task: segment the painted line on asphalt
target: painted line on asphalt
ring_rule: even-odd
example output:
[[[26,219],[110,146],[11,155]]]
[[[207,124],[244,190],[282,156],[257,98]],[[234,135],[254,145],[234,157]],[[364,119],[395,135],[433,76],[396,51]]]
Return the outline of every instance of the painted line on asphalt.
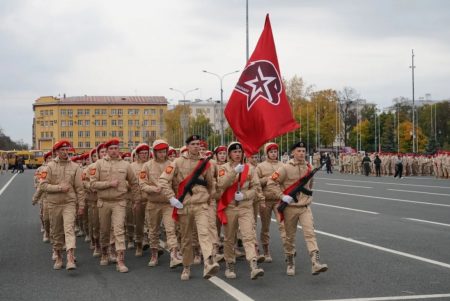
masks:
[[[345,207],[338,206],[327,204],[314,202],[311,204],[316,205],[329,207],[336,208],[346,210],[354,211],[359,212],[365,213],[372,214],[376,215],[380,213],[376,212],[357,209]]]
[[[254,299],[250,298],[250,297],[221,279],[215,276],[209,279],[210,283],[211,282],[228,294],[235,299],[239,301],[254,301]]]
[[[16,173],[2,188],[0,191],[0,197],[3,193],[13,180],[18,174]]]
[[[336,194],[348,195],[361,197],[378,199],[389,200],[400,202],[412,203],[417,204],[422,204],[429,205],[446,207],[450,207],[450,204],[445,204],[435,203],[416,201],[408,200],[392,198],[384,197],[372,196],[368,195],[364,195],[348,193],[333,191],[314,189],[314,191],[321,192]]]
[[[436,222],[424,220],[412,218],[404,218],[404,219],[413,221],[417,221],[420,222],[433,224],[438,225],[450,227],[450,224],[448,224]]]
[[[442,267],[450,269],[450,264],[418,256],[412,254],[391,249],[376,245],[372,244],[346,237],[326,232],[318,230],[313,231],[317,233],[326,236],[349,242],[360,245],[386,252],[405,257],[428,263],[436,265]],[[274,222],[277,222],[277,220],[273,218],[270,219]],[[296,226],[301,230],[303,228],[299,225]]]
[[[369,181],[356,180],[342,179],[331,178],[325,177],[326,178],[320,177],[315,177],[315,179],[322,179],[327,180],[342,181],[353,182],[368,183],[372,183],[390,185],[394,185],[409,186],[413,186],[428,187],[433,188],[450,189],[450,185],[448,186],[440,186],[426,185],[416,184],[396,183],[385,182]]]
[[[418,295],[398,296],[380,297],[360,298],[338,299],[331,299],[315,300],[318,301],[331,301],[329,300],[338,301],[374,301],[395,300],[414,300],[421,299],[442,298],[446,298],[450,297],[450,294],[432,294],[428,295]]]
[[[326,183],[326,185],[338,186],[349,187],[361,188],[372,189],[373,187],[362,186],[350,185],[336,184],[330,183]]]
[[[437,195],[446,196],[450,196],[450,194],[436,193],[427,192],[419,191],[402,190],[398,189],[386,189],[391,191],[406,192],[417,193],[424,194]]]
[[[228,294],[235,299],[239,301],[255,301],[247,295],[223,280],[216,276],[214,276],[209,279],[208,280]],[[164,241],[160,240],[158,245],[170,254],[170,250],[166,247]]]

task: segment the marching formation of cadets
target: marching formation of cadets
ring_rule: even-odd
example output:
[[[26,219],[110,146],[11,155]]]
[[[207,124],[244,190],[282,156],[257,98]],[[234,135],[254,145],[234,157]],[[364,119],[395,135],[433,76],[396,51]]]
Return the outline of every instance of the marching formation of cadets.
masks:
[[[124,273],[128,271],[125,261],[125,249],[135,249],[135,256],[143,256],[143,251],[149,249],[148,267],[156,266],[164,248],[170,251],[170,268],[182,267],[181,280],[189,280],[191,267],[204,261],[203,277],[207,279],[218,273],[220,260],[225,262],[225,277],[231,279],[236,278],[236,257],[244,256],[249,264],[251,280],[265,275],[260,263],[272,263],[270,232],[271,219],[273,212],[278,219],[278,227],[285,255],[286,275],[295,276],[295,243],[297,224],[300,223],[312,265],[312,275],[327,271],[327,265],[320,262],[319,251],[315,235],[311,208],[312,196],[299,192],[294,199],[286,192],[313,168],[306,161],[306,145],[300,141],[291,147],[291,159],[284,163],[279,161],[278,144],[268,142],[264,147],[265,161],[258,164],[256,156],[250,156],[245,164],[242,145],[236,141],[208,152],[206,143],[198,135],[191,135],[177,157],[176,151],[163,140],[156,140],[151,147],[144,143],[137,146],[132,153],[119,153],[119,139],[113,139],[80,156],[68,157],[72,147],[68,140],[58,141],[51,151],[45,154],[45,164],[36,171],[35,178],[36,191],[33,197],[33,205],[40,203],[43,238],[43,242],[51,242],[53,266],[55,270],[63,269],[63,250],[66,256],[65,269],[70,270],[76,269],[76,236],[84,236],[92,251],[92,256],[99,258],[99,265],[105,266],[115,262],[117,271]],[[288,204],[283,214],[284,221],[277,212],[277,206],[281,201]],[[257,222],[261,224],[261,232],[257,237]],[[304,188],[311,189],[313,184],[311,179]]]
[[[437,178],[446,179],[450,179],[450,152],[440,151],[433,155],[402,154],[386,153],[372,153],[367,155],[368,159],[364,159],[363,154],[347,154],[341,153],[339,157],[340,172],[348,174],[361,174],[381,176],[394,176],[399,173],[400,168],[404,176],[434,176]],[[400,173],[400,178],[403,176]]]

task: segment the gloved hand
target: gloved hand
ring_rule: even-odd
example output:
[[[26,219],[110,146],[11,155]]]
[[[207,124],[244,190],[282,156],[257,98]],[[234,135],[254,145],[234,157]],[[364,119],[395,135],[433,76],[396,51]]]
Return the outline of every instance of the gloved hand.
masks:
[[[243,164],[239,164],[233,169],[237,172],[235,173],[242,173],[244,169],[244,165]]]
[[[236,192],[234,197],[235,201],[239,202],[243,200],[244,198],[243,192],[242,194],[240,191],[238,191]]]
[[[169,201],[170,201],[171,206],[177,208],[177,209],[181,209],[183,208],[183,204],[177,199],[175,197],[171,197]]]
[[[283,195],[282,200],[284,202],[288,204],[290,204],[293,200],[293,198],[291,196],[287,195]]]

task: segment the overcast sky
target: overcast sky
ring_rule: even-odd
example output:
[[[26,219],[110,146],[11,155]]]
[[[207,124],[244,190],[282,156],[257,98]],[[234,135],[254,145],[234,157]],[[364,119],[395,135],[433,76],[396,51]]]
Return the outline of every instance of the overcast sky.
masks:
[[[181,99],[181,94],[169,90],[170,87],[185,91],[196,88],[201,89],[188,94],[188,98],[220,99],[220,83],[216,77],[201,72],[205,69],[220,74],[243,69],[246,57],[245,30],[245,0],[168,0],[164,1],[136,0],[119,1],[113,0],[1,0],[0,6],[0,127],[15,140],[22,139],[30,144],[32,139],[32,104],[37,97],[48,95],[131,95],[164,96],[170,100]],[[416,99],[429,93],[437,100],[450,98],[450,0],[379,0],[375,1],[295,0],[249,0],[249,29],[251,54],[263,27],[266,12],[270,15],[282,76],[288,79],[297,74],[316,90],[329,88],[339,90],[346,86],[354,87],[361,97],[378,104],[380,108],[388,106],[394,97],[403,96],[411,98],[411,49],[415,49],[416,79]],[[224,78],[224,98],[228,98],[240,75],[236,74]]]

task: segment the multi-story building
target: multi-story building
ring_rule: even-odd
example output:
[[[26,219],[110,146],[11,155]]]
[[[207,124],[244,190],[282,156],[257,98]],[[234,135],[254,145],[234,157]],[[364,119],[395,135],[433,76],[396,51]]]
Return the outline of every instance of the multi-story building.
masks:
[[[228,124],[226,118],[224,117],[220,102],[220,100],[215,100],[209,99],[205,100],[198,99],[185,103],[190,106],[191,112],[191,117],[195,118],[201,114],[208,118],[212,127],[216,132],[220,131],[220,126],[221,118],[223,118],[224,125],[224,129],[228,128]],[[223,110],[227,104],[223,103]],[[182,101],[179,102],[182,104]]]
[[[77,153],[84,152],[113,137],[117,137],[122,140],[121,149],[128,150],[142,142],[151,143],[156,139],[164,136],[164,115],[167,110],[167,98],[160,96],[83,96],[58,98],[50,96],[38,98],[33,105],[34,116],[33,123],[33,149],[50,150],[54,142],[63,139],[67,139],[71,141]]]

